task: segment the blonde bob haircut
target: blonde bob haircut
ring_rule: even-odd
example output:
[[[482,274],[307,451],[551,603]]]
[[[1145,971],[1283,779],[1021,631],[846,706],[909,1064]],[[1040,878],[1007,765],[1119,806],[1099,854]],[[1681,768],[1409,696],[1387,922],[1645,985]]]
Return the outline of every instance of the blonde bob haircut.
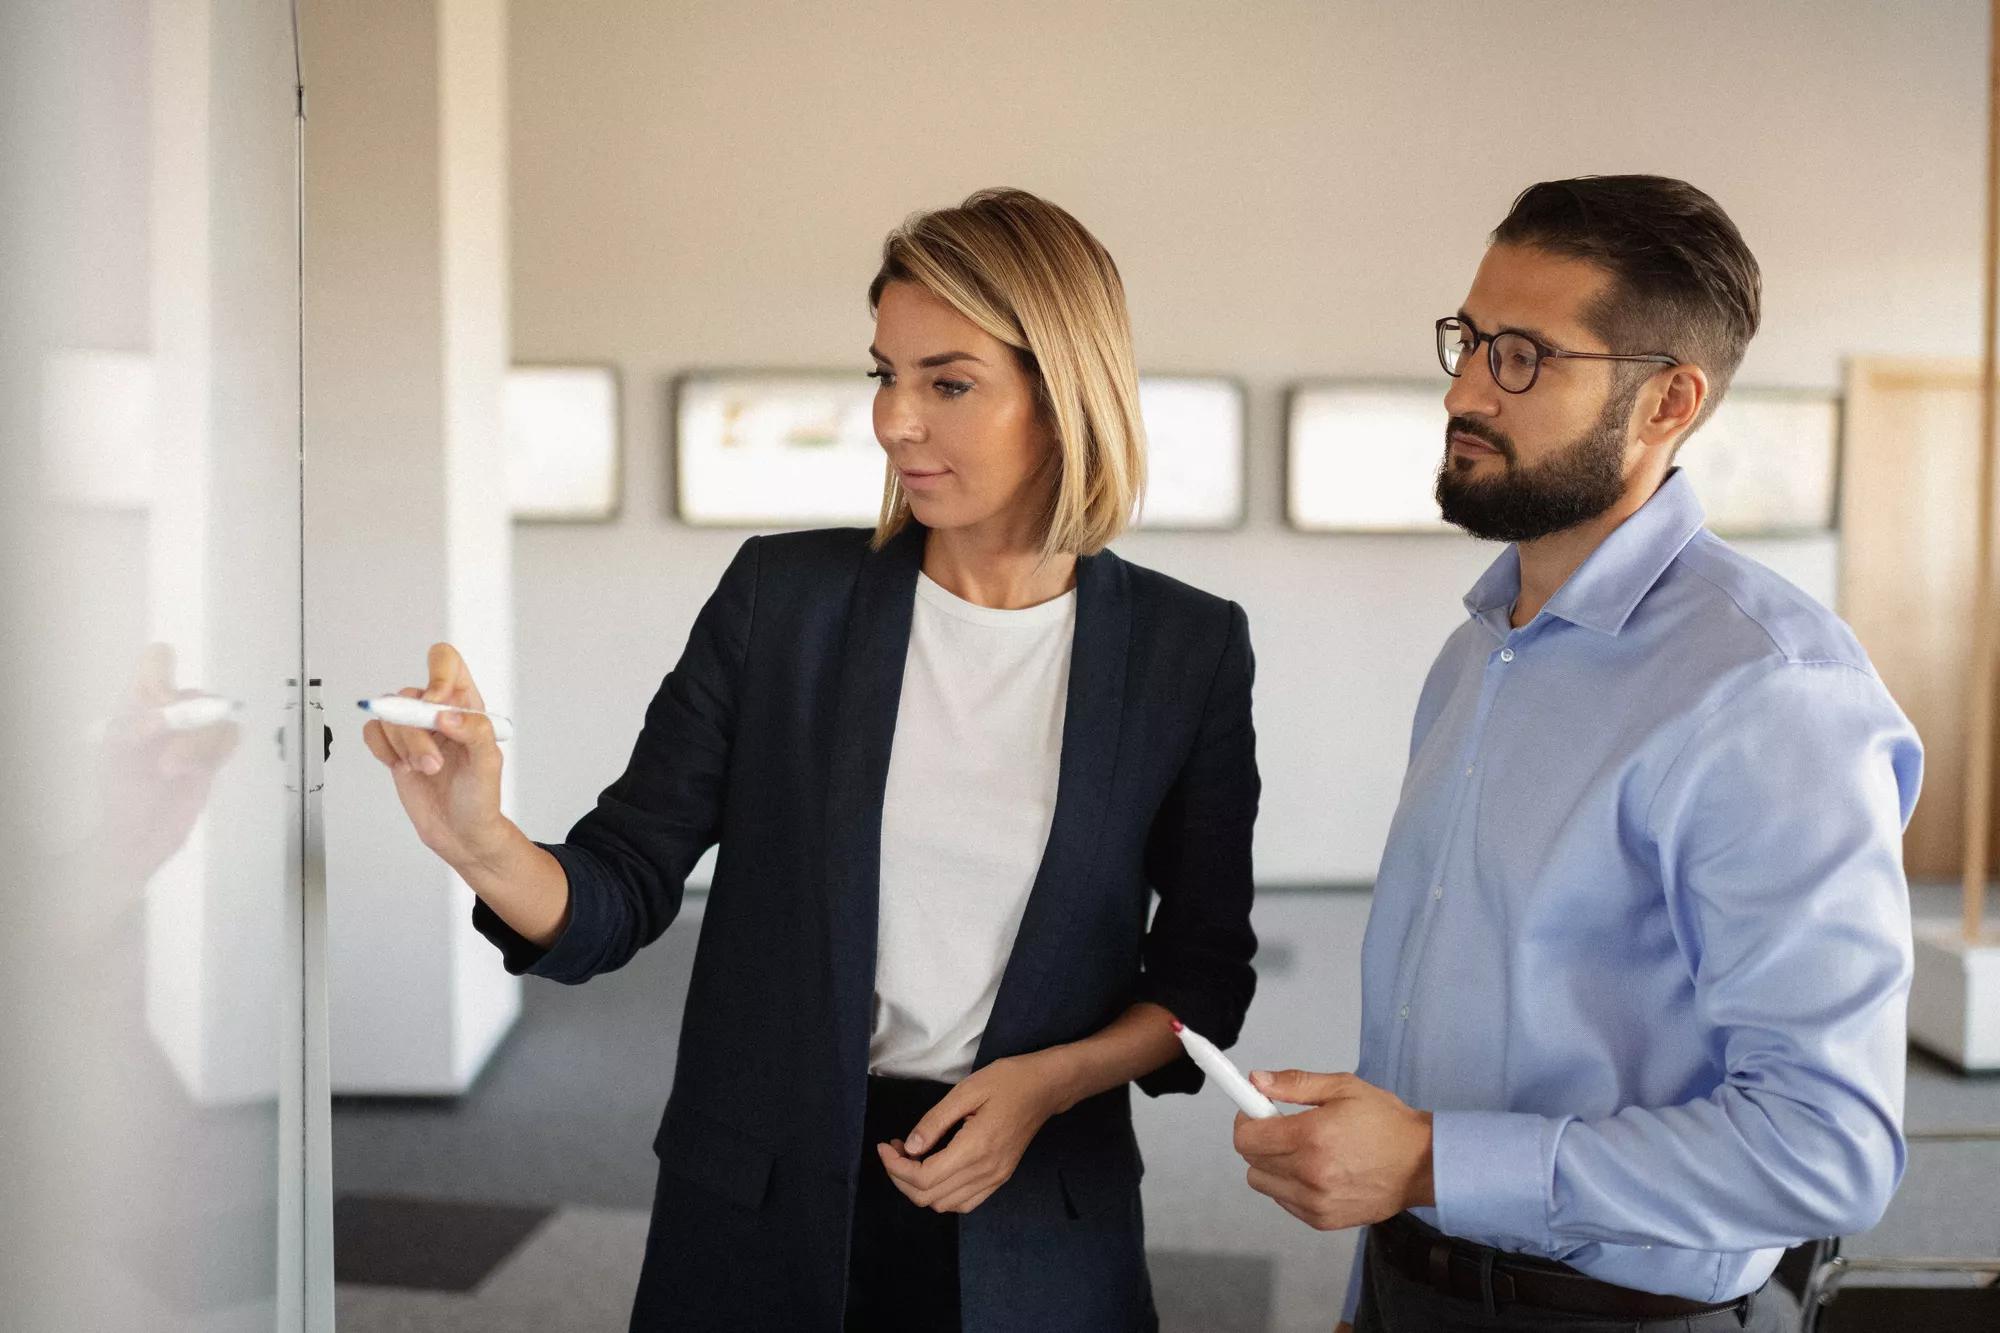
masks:
[[[937,297],[991,336],[1013,349],[1035,383],[1040,412],[1055,437],[1058,471],[1042,537],[1043,554],[1095,555],[1126,530],[1145,487],[1145,447],[1128,315],[1121,278],[1109,253],[1074,217],[1054,204],[1015,188],[974,192],[958,207],[914,214],[885,239],[880,269],[868,288],[871,313],[890,281],[910,281]],[[890,467],[873,544],[878,549],[911,522],[911,507],[896,472]]]

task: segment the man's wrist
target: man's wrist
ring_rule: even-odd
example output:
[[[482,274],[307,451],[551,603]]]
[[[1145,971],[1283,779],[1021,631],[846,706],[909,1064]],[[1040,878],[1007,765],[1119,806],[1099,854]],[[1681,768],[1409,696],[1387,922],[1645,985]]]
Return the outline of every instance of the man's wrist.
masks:
[[[1417,1128],[1414,1135],[1418,1148],[1418,1156],[1413,1168],[1409,1186],[1406,1192],[1405,1207],[1434,1207],[1436,1203],[1433,1148],[1434,1142],[1432,1113],[1426,1111],[1415,1112],[1417,1119]]]

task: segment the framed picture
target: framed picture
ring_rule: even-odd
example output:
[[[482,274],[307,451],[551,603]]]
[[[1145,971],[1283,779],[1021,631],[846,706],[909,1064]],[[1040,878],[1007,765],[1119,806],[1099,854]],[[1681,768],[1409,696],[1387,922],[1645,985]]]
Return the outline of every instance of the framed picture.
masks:
[[[804,527],[820,525],[873,525],[879,514],[886,464],[872,427],[875,384],[857,371],[731,371],[689,373],[675,382],[675,512],[690,525],[733,527]],[[1149,490],[1138,527],[1161,529],[1227,529],[1241,524],[1245,509],[1244,395],[1240,384],[1215,376],[1141,377],[1141,408],[1149,436]]]
[[[700,526],[751,527],[872,526],[878,517],[885,477],[885,460],[871,424],[875,382],[858,371],[738,371],[689,373],[676,381],[674,402],[676,512],[683,521]]]
[[[1299,531],[1325,533],[1400,533],[1447,534],[1457,532],[1439,517],[1433,486],[1445,449],[1444,381],[1439,380],[1322,382],[1294,385],[1288,396],[1286,419],[1286,511],[1289,524]]]
[[[1426,381],[1305,383],[1292,389],[1287,414],[1287,513],[1290,524],[1301,531],[1361,533],[1446,533],[1455,531],[1438,517],[1433,484],[1444,453],[1443,386]],[[1724,537],[1796,536],[1830,531],[1835,523],[1841,410],[1837,395],[1826,392],[1743,387],[1731,390],[1712,418],[1689,440],[1678,457],[1706,508],[1709,527]]]
[[[1148,484],[1135,527],[1150,530],[1225,530],[1242,526],[1246,511],[1247,474],[1245,393],[1240,383],[1220,376],[1142,376],[1138,384],[1147,439]]]
[[[618,374],[614,366],[523,364],[512,367],[505,380],[503,411],[508,491],[513,515],[517,520],[551,522],[593,522],[613,519],[619,511],[622,481]]]
[[[1829,391],[1732,387],[1709,420],[1686,442],[1676,460],[1692,481],[1708,515],[1708,526],[1723,537],[1764,537],[1804,535],[1831,531],[1836,526],[1837,484],[1842,413],[1840,397]]]

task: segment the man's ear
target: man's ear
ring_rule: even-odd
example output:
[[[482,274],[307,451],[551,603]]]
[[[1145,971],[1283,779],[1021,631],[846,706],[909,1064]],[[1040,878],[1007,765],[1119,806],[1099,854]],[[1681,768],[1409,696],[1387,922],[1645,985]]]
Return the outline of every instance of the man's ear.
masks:
[[[1655,376],[1638,397],[1642,415],[1637,428],[1638,442],[1648,447],[1670,446],[1682,439],[1708,401],[1710,387],[1705,372],[1697,365],[1685,363]]]

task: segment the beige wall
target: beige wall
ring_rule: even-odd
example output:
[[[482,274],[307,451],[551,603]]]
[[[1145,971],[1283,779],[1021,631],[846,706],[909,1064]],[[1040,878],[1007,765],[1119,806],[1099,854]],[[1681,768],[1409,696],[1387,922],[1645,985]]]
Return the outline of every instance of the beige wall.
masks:
[[[522,528],[517,535],[521,812],[532,833],[557,835],[620,767],[645,703],[741,534],[689,530],[668,510],[667,380],[702,364],[863,367],[869,328],[862,296],[883,232],[904,214],[1000,182],[1042,191],[1076,212],[1113,250],[1128,281],[1143,369],[1229,372],[1250,385],[1251,521],[1240,534],[1128,538],[1121,552],[1244,602],[1261,662],[1257,701],[1267,793],[1257,849],[1267,883],[1369,879],[1393,805],[1417,686],[1490,550],[1459,539],[1300,537],[1282,527],[1281,386],[1306,375],[1435,376],[1428,323],[1460,300],[1487,232],[1521,186],[1552,175],[1640,170],[1691,178],[1731,210],[1765,267],[1767,320],[1739,383],[1836,387],[1848,353],[1966,354],[1975,349],[1985,7],[1976,0],[1875,3],[1512,4],[1204,3],[987,5],[959,11],[898,4],[513,2],[511,53],[514,342],[517,359],[616,361],[625,378],[626,512],[610,526]],[[1831,597],[1836,546],[1825,539],[1757,549],[1816,595]]]

